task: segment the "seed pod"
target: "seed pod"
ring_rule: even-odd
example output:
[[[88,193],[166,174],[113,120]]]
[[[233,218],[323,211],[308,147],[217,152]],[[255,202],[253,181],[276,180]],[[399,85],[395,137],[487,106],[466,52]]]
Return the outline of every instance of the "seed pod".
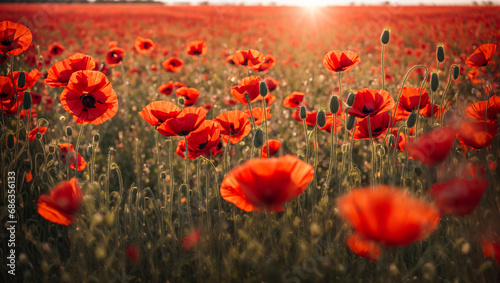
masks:
[[[386,29],[383,30],[383,31],[380,39],[381,43],[385,45],[389,43],[390,37],[390,30]]]
[[[9,134],[7,138],[7,145],[8,149],[13,149],[15,144],[15,138],[13,134]]]
[[[26,77],[25,72],[20,72],[19,75],[17,84],[18,86],[18,88],[24,88],[25,86],[26,81]]]
[[[178,98],[178,102],[180,105],[184,105],[185,103],[185,98],[184,97],[180,97]]]
[[[417,116],[418,114],[416,112],[412,112],[409,116],[406,122],[406,124],[408,128],[412,128],[416,124]]]
[[[246,101],[249,103],[252,102],[250,100],[250,96],[246,91],[244,95]]]
[[[254,147],[259,148],[261,148],[262,147],[264,142],[263,139],[263,133],[261,129],[259,127],[255,133],[254,140],[253,138]]]
[[[349,116],[346,124],[346,129],[348,130],[352,130],[354,126],[355,120],[356,117],[354,116]]]
[[[261,95],[263,97],[267,96],[268,92],[269,92],[268,87],[265,81],[261,81],[259,85],[260,96]]]
[[[317,114],[317,125],[320,127],[324,127],[326,123],[326,115],[324,111],[322,110],[320,110]]]
[[[348,106],[352,106],[354,104],[356,95],[354,93],[350,93],[347,99],[347,104]]]
[[[87,148],[87,155],[90,155],[88,156],[92,155],[93,151],[93,149],[92,145],[89,145]]]
[[[165,180],[167,176],[168,175],[164,172],[161,172],[160,174],[160,178],[163,180]]]
[[[436,52],[437,60],[440,64],[441,63],[445,60],[445,56],[444,49],[443,45],[438,45],[437,48]]]
[[[339,97],[335,95],[332,95],[330,99],[330,105],[329,103],[330,112],[334,114],[335,114],[339,111],[340,107],[339,102]]]
[[[66,135],[69,137],[71,137],[73,132],[71,127],[69,126],[67,126],[66,129]]]
[[[453,69],[453,79],[456,80],[458,79],[460,70],[458,66],[454,66]]]
[[[432,92],[438,91],[437,90],[439,86],[439,79],[437,73],[433,72],[432,72],[430,84],[431,84],[431,88]]]
[[[23,99],[23,101],[22,106],[24,110],[29,110],[31,108],[32,104],[32,100],[30,92],[24,92]]]
[[[37,132],[35,136],[37,138],[35,139],[41,140],[42,136],[43,135],[39,132]]]
[[[302,120],[306,119],[307,115],[307,112],[305,106],[300,106],[300,110],[299,115]]]
[[[387,136],[386,143],[389,148],[392,147],[395,143],[395,136],[392,134],[390,134]]]
[[[98,141],[99,143],[100,137],[100,136],[97,132],[95,135],[94,133],[93,140],[93,141],[97,143]]]

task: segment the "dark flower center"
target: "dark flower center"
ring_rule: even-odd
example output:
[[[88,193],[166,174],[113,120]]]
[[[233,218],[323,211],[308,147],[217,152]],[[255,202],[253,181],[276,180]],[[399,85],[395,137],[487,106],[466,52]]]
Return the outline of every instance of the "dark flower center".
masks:
[[[374,128],[373,133],[378,133],[382,131],[382,129],[383,128],[379,127],[375,129]]]
[[[80,97],[81,102],[82,100],[82,105],[85,107],[84,111],[86,111],[90,108],[95,108],[95,104],[98,103],[102,104],[102,102],[96,99],[94,95],[90,93],[83,93]]]
[[[187,131],[182,131],[177,134],[180,136],[185,136],[189,134],[189,132]]]
[[[12,40],[5,39],[1,41],[1,44],[4,46],[10,46],[13,42],[13,40]]]
[[[369,114],[373,112],[375,111],[373,109],[369,109],[365,106],[363,106],[362,111],[364,114]]]
[[[152,45],[148,42],[144,42],[144,46],[143,44],[144,49],[148,49],[151,48]]]
[[[197,147],[201,150],[203,150],[205,148],[208,143],[208,141],[207,141],[203,143],[198,144],[200,145]]]
[[[0,93],[0,97],[3,98],[9,97],[7,96],[10,94],[7,93]]]
[[[236,132],[235,131],[234,124],[230,124],[230,126],[229,126],[231,130],[232,133]]]

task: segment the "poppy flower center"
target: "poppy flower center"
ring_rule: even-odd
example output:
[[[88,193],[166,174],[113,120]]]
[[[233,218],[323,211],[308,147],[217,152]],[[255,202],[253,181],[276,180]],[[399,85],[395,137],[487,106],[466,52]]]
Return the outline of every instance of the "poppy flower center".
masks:
[[[378,133],[382,131],[382,129],[383,128],[379,127],[375,129],[374,128],[373,133]]]
[[[9,94],[7,93],[0,93],[0,98],[4,98],[8,97]]]
[[[207,141],[203,143],[198,144],[200,145],[197,147],[201,150],[203,150],[205,148],[208,143],[208,141]]]
[[[369,109],[365,106],[363,106],[362,111],[364,114],[369,114],[373,112],[375,111],[373,109]]]
[[[187,131],[181,131],[177,134],[180,136],[185,136],[189,134],[189,132]]]
[[[233,134],[235,131],[235,129],[234,124],[230,124],[230,126],[229,126]]]
[[[96,99],[94,95],[90,93],[83,93],[80,97],[81,102],[82,100],[82,105],[83,105],[85,109],[83,110],[85,111],[89,108],[95,108],[95,104],[97,103],[101,103],[102,105],[102,102],[97,100]]]
[[[143,44],[144,49],[148,49],[151,48],[152,45],[148,42],[144,42],[144,46]]]
[[[12,40],[5,39],[1,41],[1,44],[4,46],[10,46],[13,42],[13,40]]]

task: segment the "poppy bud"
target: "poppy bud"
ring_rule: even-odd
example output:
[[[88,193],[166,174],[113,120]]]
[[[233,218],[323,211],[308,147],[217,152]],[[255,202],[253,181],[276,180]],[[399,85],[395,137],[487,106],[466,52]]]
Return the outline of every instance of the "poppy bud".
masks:
[[[297,156],[301,161],[304,161],[304,156],[300,154]]]
[[[25,86],[26,81],[26,77],[25,72],[20,72],[19,74],[18,81],[17,83],[19,88],[24,88]]]
[[[437,90],[439,86],[439,79],[437,73],[433,72],[431,75],[431,82],[430,80],[431,87],[431,91],[433,92],[437,91]]]
[[[160,174],[160,178],[163,180],[165,180],[167,176],[168,175],[164,172],[161,172]]]
[[[184,105],[185,103],[185,98],[184,97],[180,97],[178,98],[178,102],[180,105]]]
[[[406,124],[408,128],[412,128],[416,124],[417,116],[418,114],[416,112],[412,112],[408,117],[407,122],[406,120]]]
[[[56,146],[55,144],[51,144],[50,146],[49,144],[49,153],[51,154],[55,154],[56,150]]]
[[[350,93],[347,99],[347,104],[348,106],[352,106],[353,105],[355,101],[355,96],[357,96],[353,93]]]
[[[388,147],[392,147],[395,143],[395,136],[393,134],[389,134],[387,138],[386,143]]]
[[[13,134],[9,134],[7,138],[7,146],[9,149],[13,149],[15,144],[15,138]]]
[[[42,136],[43,135],[39,132],[37,132],[35,136],[37,138],[35,139],[41,140]]]
[[[93,141],[97,143],[98,141],[99,143],[100,137],[100,136],[97,132],[95,135],[94,133],[93,140]]]
[[[442,63],[445,59],[444,49],[443,45],[438,45],[437,48],[436,52],[437,60],[440,63]]]
[[[23,101],[22,106],[24,110],[29,110],[31,108],[32,104],[32,100],[30,92],[24,92],[23,99]]]
[[[263,133],[261,129],[259,127],[255,133],[254,140],[253,138],[254,147],[259,148],[261,148],[263,145]]]
[[[305,106],[300,106],[300,110],[299,115],[302,120],[306,119],[307,115],[306,109]]]
[[[72,133],[72,128],[69,126],[67,126],[66,129],[66,135],[69,137],[71,137],[73,132]]]
[[[390,37],[390,30],[386,29],[383,30],[383,31],[380,39],[381,43],[385,45],[389,43]]]
[[[245,93],[244,96],[246,101],[249,103],[251,102],[250,99],[250,95],[247,93]]]
[[[317,125],[320,127],[324,127],[326,123],[326,116],[324,111],[322,110],[320,110],[317,114]]]
[[[268,93],[269,92],[268,87],[265,81],[261,81],[259,85],[260,95],[263,97],[265,97]]]
[[[90,155],[88,156],[92,155],[93,150],[92,145],[89,145],[87,148],[87,155]]]
[[[352,130],[354,126],[355,120],[355,116],[349,116],[346,124],[346,129],[348,130]]]
[[[339,97],[335,95],[333,95],[330,99],[330,105],[329,103],[330,112],[334,114],[336,114],[339,110],[340,107],[339,102]]]
[[[458,79],[459,75],[459,71],[460,71],[458,66],[454,66],[453,69],[453,79],[456,80]]]

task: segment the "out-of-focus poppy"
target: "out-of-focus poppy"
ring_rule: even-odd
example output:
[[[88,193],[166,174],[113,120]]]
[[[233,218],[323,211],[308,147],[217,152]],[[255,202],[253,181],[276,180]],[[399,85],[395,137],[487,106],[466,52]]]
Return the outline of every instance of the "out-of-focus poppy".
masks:
[[[210,156],[210,150],[215,147],[219,144],[220,136],[220,127],[218,123],[214,121],[210,121],[206,120],[195,131],[191,132],[187,138],[187,140],[189,151],[189,158],[194,159],[199,156],[202,155]]]
[[[139,36],[140,37],[137,37],[135,41],[134,46],[137,52],[141,54],[145,54],[149,53],[153,51],[155,46],[154,42],[150,39],[143,38]]]
[[[118,41],[111,41],[109,42],[108,43],[108,47],[110,48],[117,47],[118,45]]]
[[[30,131],[28,137],[29,135],[29,141],[31,141],[35,140],[36,136],[37,133],[40,132],[42,136],[43,135],[46,133],[47,129],[47,127],[36,127]]]
[[[339,198],[337,202],[341,216],[349,222],[354,228],[357,231],[367,239],[375,241],[388,247],[401,246],[406,246],[414,242],[426,239],[436,228],[440,220],[440,215],[438,210],[433,206],[413,197],[399,189],[386,186],[379,186],[374,189],[370,188],[353,189],[349,193]]]
[[[470,70],[467,74],[467,76],[473,84],[477,84],[481,83],[481,79],[480,81],[479,76],[480,72],[478,70],[474,69],[472,70]]]
[[[261,101],[265,99],[266,102],[266,106],[269,106],[273,104],[276,99],[276,96],[270,93],[268,93],[264,99],[262,96],[258,95],[256,101]]]
[[[160,125],[164,122],[168,120],[177,116],[180,111],[180,108],[174,104],[170,102],[164,101],[156,101],[149,104],[145,107],[143,109],[139,114],[143,119],[151,125],[156,127]]]
[[[53,88],[65,86],[67,85],[73,73],[78,71],[85,70],[92,70],[95,68],[96,64],[93,58],[87,55],[79,53],[77,53],[69,58],[61,61],[55,64],[49,68],[46,80],[45,81],[46,84]]]
[[[62,44],[58,42],[56,42],[52,44],[48,47],[49,54],[54,57],[57,56],[61,55],[64,51],[65,49],[63,45],[62,47]]]
[[[374,241],[368,240],[362,236],[359,232],[354,231],[346,240],[347,245],[352,252],[361,257],[365,258],[370,261],[375,262],[380,258],[381,252],[380,248]]]
[[[107,78],[101,72],[85,70],[75,72],[71,77],[68,84],[61,94],[61,104],[64,109],[70,113],[78,124],[90,123],[98,125],[112,118],[117,113],[118,107],[118,102],[116,94]]]
[[[25,83],[24,87],[20,88],[18,85],[18,79],[20,74],[21,73],[17,71],[13,73],[14,80],[16,88],[18,92],[18,93],[23,92],[28,89],[33,87],[41,76],[42,76],[42,74],[37,68],[33,69],[28,73],[25,72]]]
[[[160,85],[158,89],[158,90],[160,93],[168,96],[168,95],[172,94],[174,87],[173,81],[169,81],[168,83]]]
[[[230,55],[226,57],[226,62],[232,65],[235,65],[235,63],[233,59],[234,55]]]
[[[498,240],[486,240],[486,239],[481,242],[482,252],[483,250],[483,256],[486,258],[493,258],[497,266],[500,266],[500,244],[498,244]]]
[[[276,88],[280,83],[280,81],[273,79],[275,78],[270,77],[266,77],[265,80],[266,83],[268,87],[269,91],[272,91],[276,89]]]
[[[10,77],[4,76],[0,76],[0,98],[3,103],[7,103],[13,100],[13,99],[15,95],[15,91],[12,83],[12,79]]]
[[[22,109],[21,110],[19,114],[21,119],[25,119],[29,117],[33,118],[34,117],[38,117],[38,113],[37,113],[36,109],[32,108],[28,110]]]
[[[222,113],[217,116],[215,120],[220,124],[221,128],[221,138],[224,142],[228,143],[229,135],[231,135],[229,143],[235,144],[242,140],[246,136],[248,135],[251,130],[250,122],[249,122],[248,118],[250,118],[248,114],[238,110],[233,110]]]
[[[460,143],[471,148],[476,149],[480,149],[489,145],[498,131],[498,127],[496,122],[488,120],[487,122],[483,121],[475,121],[467,122],[461,125],[458,129],[457,138]]]
[[[287,96],[285,98],[283,102],[283,106],[287,108],[294,108],[299,107],[302,103],[305,96],[305,93],[295,91],[293,92]]]
[[[312,127],[316,126],[317,122],[317,111],[313,111],[315,110],[311,111],[306,111],[306,117],[305,122],[306,120],[306,125]]]
[[[357,64],[361,61],[358,55],[351,51],[345,51],[335,50],[327,53],[324,57],[323,61],[323,65],[329,70],[335,72],[341,72],[346,70]]]
[[[82,193],[75,177],[70,180],[61,182],[48,193],[40,196],[38,200],[38,213],[44,218],[51,222],[67,226],[74,223],[75,218],[80,209],[80,204],[82,200]]]
[[[250,77],[243,78],[238,86],[231,87],[231,95],[238,101],[242,103],[247,104],[247,100],[245,98],[245,93],[248,93],[250,97],[250,101],[253,102],[260,94],[260,90],[259,88],[261,79],[258,77],[254,76],[250,76]]]
[[[448,155],[454,142],[456,134],[455,130],[451,127],[442,127],[433,130],[419,137],[418,141],[412,144],[406,145],[407,152],[414,158],[427,166],[434,166],[444,161]]]
[[[181,82],[174,82],[173,84],[174,88],[177,88],[186,87],[186,84]]]
[[[204,108],[200,107],[189,107],[181,110],[175,118],[169,119],[165,122],[160,125],[157,129],[159,133],[167,137],[172,136],[186,136],[197,129],[201,124],[205,121],[207,112]]]
[[[197,230],[188,236],[184,237],[182,240],[182,245],[184,250],[188,251],[190,250],[199,243],[200,239],[200,229],[197,229]]]
[[[141,251],[139,247],[135,244],[130,244],[127,248],[125,252],[126,257],[127,257],[130,262],[136,265],[140,262],[141,255]]]
[[[487,119],[493,121],[497,121],[500,110],[500,96],[495,95],[490,97],[488,101],[481,101],[474,103],[470,105],[465,110],[465,114],[469,117],[475,120],[484,121],[485,117],[485,109],[488,104],[487,115]]]
[[[370,139],[370,129],[372,138],[378,138],[387,132],[391,119],[390,115],[384,112],[372,117],[369,116],[357,122],[355,131],[354,135],[354,139]],[[368,119],[370,119],[370,125],[368,125]]]
[[[121,48],[117,47],[112,47],[106,54],[105,61],[109,66],[114,67],[114,66],[122,64],[123,59],[125,55],[125,50]]]
[[[0,53],[3,54],[18,55],[24,51],[28,49],[32,41],[32,34],[30,30],[24,25],[8,21],[2,21],[0,24]]]
[[[189,42],[186,48],[186,51],[188,55],[195,56],[202,56],[206,55],[207,51],[207,46],[205,42],[200,40]]]
[[[497,45],[495,44],[483,44],[478,48],[467,58],[466,63],[469,68],[479,68],[488,65],[491,59],[495,52]]]
[[[250,115],[250,110],[245,110],[244,113],[245,113],[249,116],[251,116],[253,115],[255,125],[261,125],[264,121],[265,116],[264,115],[263,108],[261,107],[256,107],[252,108],[252,115]],[[270,108],[266,108],[267,114],[266,112],[267,120],[271,119],[272,116],[270,112]]]
[[[326,115],[326,122],[324,126],[323,127],[319,127],[319,124],[318,127],[321,130],[327,131],[325,132],[331,133],[334,120],[334,118],[332,113]],[[342,119],[338,117],[337,117],[336,121],[336,125],[333,132],[338,133],[341,131],[342,127]]]
[[[278,140],[274,139],[270,139],[268,140],[269,146],[269,153],[270,157],[274,156],[278,151],[281,145],[281,142]],[[267,151],[267,144],[264,144],[262,148],[262,158],[268,158]]]
[[[482,179],[471,180],[463,179],[454,179],[443,183],[436,183],[432,185],[432,194],[435,200],[436,205],[443,211],[449,214],[457,216],[464,216],[472,213],[478,204],[488,184],[488,179]]]
[[[394,108],[395,104],[394,100],[388,92],[384,90],[368,89],[365,88],[358,91],[355,97],[355,101],[351,108],[349,109],[348,114],[359,118],[363,118],[367,116],[374,116],[380,113],[386,112],[391,110]]]
[[[403,87],[402,93],[399,101],[399,105],[405,110],[411,112],[411,111],[424,108],[430,102],[429,98],[429,94],[425,90],[425,89],[409,87]],[[420,100],[420,105],[419,103]]]
[[[263,57],[263,62],[260,64],[251,68],[255,71],[261,72],[259,71],[267,71],[276,65],[276,60],[272,55],[268,54]]]
[[[87,163],[80,154],[81,153],[76,153],[76,152],[72,144],[66,143],[64,143],[59,145],[59,154],[61,158],[61,162],[65,165],[67,164],[68,160],[68,154],[70,154],[69,160],[70,166],[69,164],[69,168],[75,170],[73,169],[77,168],[77,171],[81,171],[85,169],[87,165]],[[76,163],[78,159],[78,164],[76,164]],[[76,159],[75,157],[76,154]]]
[[[263,159],[252,159],[239,166],[231,170],[221,184],[220,194],[223,199],[234,204],[241,209],[248,212],[258,210],[263,210],[277,212],[284,210],[283,203],[288,202],[294,199],[298,196],[307,188],[307,184],[313,180],[314,174],[314,170],[312,166],[302,161],[297,156],[287,155],[279,158]]]
[[[176,94],[179,97],[183,97],[185,100],[184,107],[187,107],[192,106],[197,102],[198,98],[200,95],[199,91],[195,88],[180,87],[182,88],[177,89]]]
[[[180,58],[171,57],[164,61],[163,61],[162,65],[166,71],[171,72],[177,72],[181,70],[183,66],[184,63],[183,60],[179,59]]]
[[[252,49],[247,49],[249,50],[237,50],[233,56],[232,58],[233,62],[237,65],[244,66],[252,69],[257,68],[265,61],[263,54],[256,50]]]

